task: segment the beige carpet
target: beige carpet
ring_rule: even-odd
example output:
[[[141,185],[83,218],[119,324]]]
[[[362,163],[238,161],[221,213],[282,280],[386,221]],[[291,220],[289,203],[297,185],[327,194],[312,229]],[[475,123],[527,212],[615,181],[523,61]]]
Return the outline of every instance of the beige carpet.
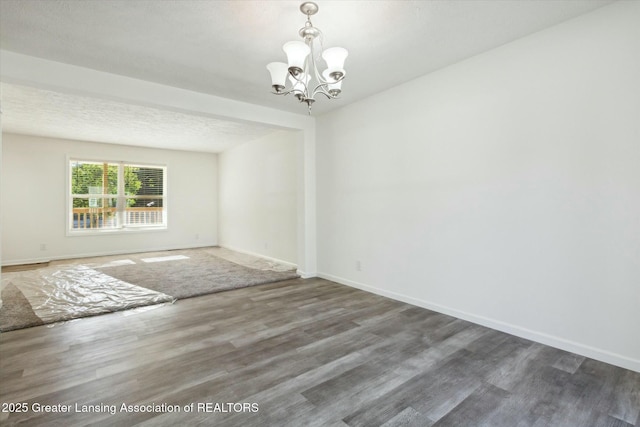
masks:
[[[244,266],[221,258],[200,249],[172,251],[166,254],[143,259],[143,263],[114,265],[105,266],[96,270],[123,281],[172,296],[178,299],[187,298],[211,293],[280,281],[299,277],[294,270],[282,271],[260,270]]]
[[[2,302],[0,309],[0,332],[59,322],[89,316],[168,302],[211,293],[285,280],[298,277],[293,267],[219,248],[202,248],[71,260],[54,262],[36,269],[18,269],[12,272],[3,272],[0,291]]]
[[[161,303],[172,302],[176,300],[171,296],[131,284],[102,273],[84,265],[71,264],[64,266],[48,267],[11,273],[2,273],[2,306],[0,310],[0,331],[6,331],[44,324],[48,324]]]
[[[3,304],[0,310],[0,331],[5,331],[34,326],[43,325],[44,323],[35,313],[30,303],[18,288],[8,281],[0,293],[0,298]]]

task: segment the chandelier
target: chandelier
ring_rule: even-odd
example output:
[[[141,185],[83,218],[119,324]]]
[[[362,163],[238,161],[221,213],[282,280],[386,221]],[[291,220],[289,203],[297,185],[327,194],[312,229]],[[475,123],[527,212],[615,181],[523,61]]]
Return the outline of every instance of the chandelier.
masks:
[[[337,46],[323,50],[323,35],[319,28],[313,26],[310,17],[318,12],[318,5],[313,2],[303,2],[300,7],[300,11],[308,17],[304,27],[299,30],[299,34],[305,41],[290,41],[284,44],[283,49],[287,56],[288,63],[274,62],[268,64],[267,68],[271,74],[273,93],[277,95],[293,94],[302,103],[306,103],[310,114],[316,95],[321,94],[330,99],[336,99],[341,92],[341,85],[346,73],[344,69],[344,62],[348,54],[346,49]],[[321,57],[328,67],[322,72],[317,68]],[[287,79],[290,83],[287,88]]]

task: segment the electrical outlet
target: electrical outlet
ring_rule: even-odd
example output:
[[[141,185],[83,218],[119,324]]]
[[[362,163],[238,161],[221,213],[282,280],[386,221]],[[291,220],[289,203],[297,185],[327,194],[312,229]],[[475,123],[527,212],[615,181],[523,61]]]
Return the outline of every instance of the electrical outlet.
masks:
[[[362,271],[362,265],[360,260],[357,260],[355,264],[356,271]]]
[[[199,234],[195,234],[195,240],[199,240]]]
[[[46,251],[47,249],[47,245],[45,243],[41,243],[40,246],[40,251]]]

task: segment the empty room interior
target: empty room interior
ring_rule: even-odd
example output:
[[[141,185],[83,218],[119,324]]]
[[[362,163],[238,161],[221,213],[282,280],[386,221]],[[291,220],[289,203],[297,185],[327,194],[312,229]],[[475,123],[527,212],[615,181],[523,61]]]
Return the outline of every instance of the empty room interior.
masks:
[[[0,425],[439,426],[591,426],[640,427],[640,0],[215,1],[175,0],[0,0],[0,285]]]

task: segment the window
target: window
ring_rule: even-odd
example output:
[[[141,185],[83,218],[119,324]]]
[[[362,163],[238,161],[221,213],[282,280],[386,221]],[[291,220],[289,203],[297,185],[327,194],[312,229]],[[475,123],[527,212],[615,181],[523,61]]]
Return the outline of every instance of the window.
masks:
[[[103,162],[72,159],[69,163],[69,230],[73,232],[81,232],[135,228],[159,228],[166,227],[166,166],[140,165],[118,162]]]

